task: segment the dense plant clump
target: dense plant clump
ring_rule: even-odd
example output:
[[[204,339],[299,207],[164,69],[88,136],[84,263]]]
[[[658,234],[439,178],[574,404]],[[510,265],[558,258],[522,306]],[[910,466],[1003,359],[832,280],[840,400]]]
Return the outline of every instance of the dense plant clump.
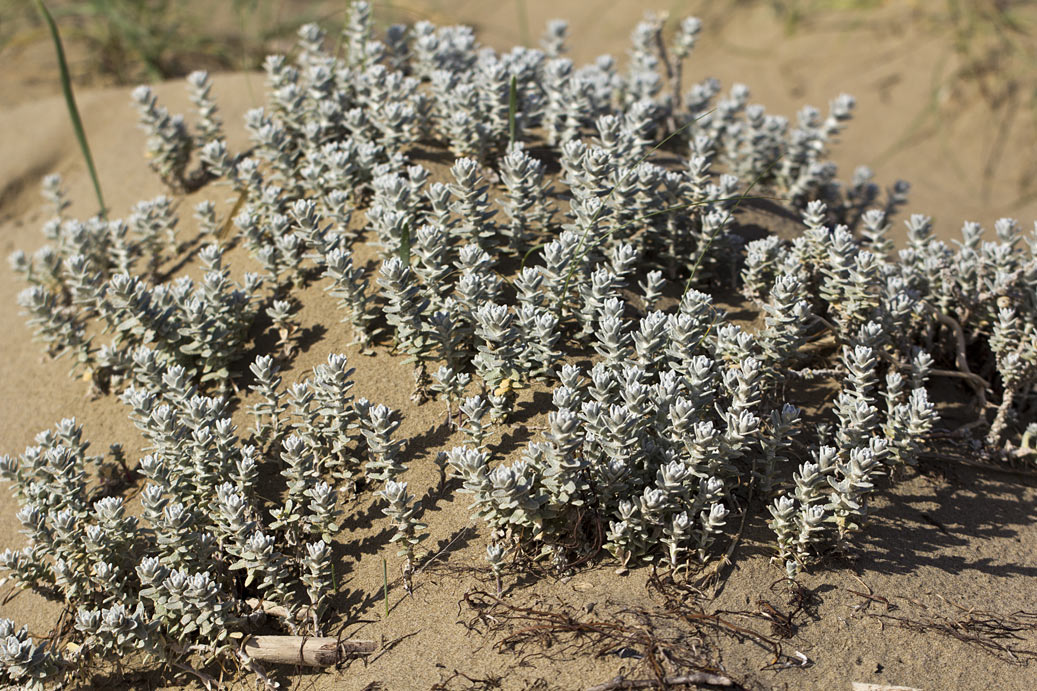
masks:
[[[229,416],[227,398],[201,395],[180,366],[166,367],[155,389],[128,387],[121,397],[149,446],[136,470],[143,479],[138,510],[128,511],[127,501],[110,485],[94,486],[106,463],[106,455],[88,455],[82,427],[71,418],[40,434],[20,457],[0,457],[0,477],[13,485],[28,545],[0,554],[5,579],[72,604],[78,641],[75,654],[63,656],[54,651],[37,652],[23,641],[20,650],[29,663],[56,671],[73,663],[131,655],[152,656],[174,661],[194,654],[227,655],[245,632],[253,631],[271,616],[289,632],[322,635],[324,615],[336,590],[331,542],[339,531],[342,486],[356,488],[358,482],[388,482],[406,469],[392,452],[401,442],[392,440],[392,411],[349,396],[352,383],[344,355],[331,355],[309,378],[290,387],[288,405],[280,405],[279,377],[270,357],[260,356],[252,365],[264,402],[255,406],[256,430],[248,439],[240,438]],[[259,474],[276,467],[283,489],[273,503],[259,495]],[[124,464],[120,447],[110,449],[111,463]],[[10,681],[21,680],[11,663],[5,667]]]
[[[10,266],[30,284],[17,298],[39,340],[44,341],[51,356],[69,354],[87,377],[103,387],[148,376],[141,369],[183,367],[194,381],[230,383],[230,365],[243,355],[258,306],[261,278],[255,273],[245,273],[244,284],[233,283],[222,263],[223,250],[216,244],[205,245],[199,253],[204,275],[199,283],[186,276],[168,282],[152,283],[163,260],[175,255],[177,220],[173,201],[165,195],[136,205],[127,220],[106,221],[95,217],[85,222],[64,218],[66,204],[59,177],[50,175],[44,183],[45,194],[54,205],[55,216],[42,229],[49,242],[30,256],[19,250],[10,256]],[[98,347],[89,325],[97,321],[111,341]],[[138,353],[147,352],[147,365],[134,361]],[[133,273],[137,265],[146,263],[143,274]]]
[[[235,660],[257,672],[238,645],[242,634],[265,629],[320,635],[336,592],[334,548],[346,496],[372,489],[400,547],[408,591],[427,526],[404,473],[400,412],[355,396],[345,355],[331,355],[308,379],[285,388],[279,373],[298,351],[297,295],[316,282],[336,301],[361,353],[388,346],[414,367],[416,403],[438,396],[464,443],[434,455],[446,491],[451,472],[490,534],[486,555],[500,590],[507,563],[543,559],[565,572],[607,550],[624,569],[651,562],[685,574],[710,559],[752,516],[768,515],[778,564],[791,578],[842,545],[865,524],[870,497],[882,481],[916,464],[938,417],[926,383],[950,377],[976,393],[975,421],[991,453],[1031,457],[1034,426],[1013,446],[1021,420],[1032,411],[1037,371],[1037,230],[1027,237],[1013,219],[999,219],[991,242],[976,223],[966,223],[956,249],[934,238],[930,218],[910,215],[907,247],[895,254],[889,231],[906,198],[906,182],[881,195],[866,168],[841,184],[824,151],[851,117],[854,99],[838,95],[826,115],[808,106],[792,120],[765,112],[738,83],[725,94],[713,78],[683,89],[684,64],[699,39],[699,21],[682,21],[667,49],[662,21],[651,15],[635,28],[628,66],[607,56],[581,67],[565,56],[566,23],[551,21],[540,50],[518,47],[504,54],[480,45],[468,27],[394,26],[376,40],[367,2],[353,3],[337,54],[317,25],[302,27],[296,54],[266,59],[267,102],[245,115],[250,150],[231,152],[207,74],[187,79],[197,124],[168,112],[146,86],[134,91],[152,167],[176,194],[212,183],[229,187],[237,199],[232,218],[221,219],[212,201],[195,206],[202,278],[174,277],[181,220],[171,197],[139,203],[125,220],[71,219],[59,177],[45,178],[44,195],[53,210],[42,249],[10,256],[11,267],[30,284],[18,301],[50,356],[68,355],[99,390],[117,392],[147,443],[138,501],[124,499],[109,470],[128,466],[120,445],[93,457],[74,418],[42,433],[20,457],[0,460],[0,476],[12,485],[28,544],[0,555],[7,580],[70,603],[75,647],[40,646],[8,620],[0,620],[0,680],[37,687],[88,662],[142,655],[185,665],[195,655]],[[745,242],[737,218],[751,188],[779,198],[803,215],[802,232]],[[523,388],[536,385],[552,392],[543,434],[506,460],[490,440],[516,414]],[[234,284],[222,258],[239,243],[261,270]],[[250,392],[251,428],[241,437],[230,414],[242,389]],[[720,307],[739,293],[760,319],[737,322]],[[269,322],[278,337],[266,353],[257,334]],[[444,149],[456,157],[448,167],[433,164]]]

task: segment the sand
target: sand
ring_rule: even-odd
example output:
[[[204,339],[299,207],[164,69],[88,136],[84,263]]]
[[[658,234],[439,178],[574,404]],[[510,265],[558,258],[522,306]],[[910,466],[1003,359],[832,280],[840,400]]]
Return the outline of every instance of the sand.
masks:
[[[581,689],[626,673],[632,679],[651,678],[634,625],[667,641],[673,656],[695,654],[747,688],[849,689],[853,681],[932,689],[1037,688],[1037,669],[981,647],[991,636],[976,624],[984,610],[999,619],[1020,611],[1037,612],[1037,483],[1032,475],[997,472],[934,458],[899,483],[882,489],[867,529],[843,556],[798,580],[804,589],[795,597],[772,564],[762,517],[752,517],[728,567],[697,604],[713,624],[678,626],[663,613],[665,599],[651,588],[652,571],[642,568],[621,576],[607,558],[561,580],[548,574],[507,573],[504,603],[491,611],[470,606],[495,588],[483,562],[486,530],[470,521],[466,495],[438,496],[434,452],[459,441],[444,429],[442,403],[412,404],[410,371],[382,350],[370,358],[357,353],[338,312],[319,281],[300,294],[302,326],[313,334],[284,376],[285,383],[301,379],[331,352],[345,352],[356,369],[354,393],[403,410],[410,484],[425,508],[427,563],[415,577],[415,593],[405,596],[389,527],[369,495],[348,507],[335,565],[341,586],[333,618],[345,636],[375,639],[382,647],[370,658],[320,673],[282,669],[284,680],[301,688],[334,689]],[[838,30],[821,27],[787,36],[767,10],[741,11],[735,17],[704,11],[707,22],[687,77],[717,76],[727,86],[740,79],[770,111],[792,115],[804,102],[821,106],[842,90],[857,95],[858,111],[834,156],[845,176],[858,163],[872,164],[882,184],[904,177],[914,183],[908,211],[933,214],[941,236],[949,238],[966,218],[990,225],[999,216],[1014,215],[1027,227],[1037,216],[1037,201],[1012,204],[1019,174],[1033,152],[1033,132],[1012,128],[1005,155],[992,173],[984,170],[991,135],[983,104],[961,101],[958,114],[930,136],[905,142],[933,66],[947,50],[920,29],[891,23]],[[41,430],[70,415],[82,422],[96,452],[119,440],[132,460],[139,457],[142,441],[114,396],[90,399],[84,382],[67,377],[68,361],[46,361],[15,306],[21,284],[7,268],[0,271],[0,453],[16,454]],[[43,95],[33,83],[19,100],[16,84],[7,89],[0,119],[0,248],[4,254],[42,245],[39,184],[44,173],[60,172],[70,190],[73,216],[86,217],[97,209],[60,97]],[[132,204],[165,191],[147,167],[127,87],[79,91],[79,103],[111,214],[123,217]],[[569,16],[575,57],[582,61],[605,51],[622,55],[630,28],[644,7],[639,3],[556,3],[527,3],[534,33],[548,16]],[[506,606],[568,612],[583,624],[625,624],[627,637],[581,647],[563,635],[552,644],[499,649],[502,636],[545,621],[508,622]],[[214,91],[236,151],[245,143],[240,116],[263,99],[261,74],[218,75]],[[500,49],[519,40],[512,3],[468,3],[451,6],[449,20],[477,24],[485,41]],[[0,612],[43,636],[53,627],[60,606],[23,592],[0,606]],[[527,391],[520,400],[520,424],[503,440],[513,447],[536,435],[544,398]],[[181,201],[181,239],[194,237],[190,209],[204,197],[216,202],[219,215],[229,212],[228,190],[211,185]],[[154,674],[98,677],[90,683],[113,688],[190,683],[186,677]],[[14,505],[4,489],[0,503],[0,548],[21,545]],[[176,113],[188,110],[182,82],[156,86],[161,101]],[[1031,627],[1000,643],[1037,653],[1037,633]],[[240,248],[227,257],[235,279],[256,266]],[[382,556],[390,563],[390,613],[386,618],[382,596]],[[443,21],[446,10],[432,4],[415,9]],[[12,60],[46,60],[45,52],[23,51]],[[241,407],[234,420],[242,430],[250,424]],[[789,626],[773,626],[800,605]],[[732,625],[755,634],[737,636]],[[190,262],[182,272],[199,275]]]

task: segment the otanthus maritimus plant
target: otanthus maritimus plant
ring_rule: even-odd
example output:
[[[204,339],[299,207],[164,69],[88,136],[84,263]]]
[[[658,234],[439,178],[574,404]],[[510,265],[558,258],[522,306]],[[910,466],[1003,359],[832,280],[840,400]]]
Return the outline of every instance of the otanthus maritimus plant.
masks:
[[[380,493],[385,499],[388,505],[382,510],[392,521],[396,528],[396,532],[390,540],[402,543],[399,553],[407,558],[403,573],[408,594],[413,593],[414,549],[426,536],[420,533],[427,527],[416,519],[421,503],[414,503],[414,497],[407,492],[407,482],[396,482],[389,479]]]
[[[331,543],[339,532],[341,510],[338,491],[327,481],[348,478],[348,460],[367,447],[392,477],[403,469],[391,461],[396,447],[380,407],[358,402],[356,407],[370,412],[366,447],[357,439],[354,407],[347,395],[350,385],[344,356],[332,356],[314,371],[314,378],[293,388],[289,407],[281,403],[280,382],[272,359],[261,355],[253,364],[257,392],[266,400],[256,406],[257,432],[250,440],[240,439],[227,412],[227,399],[201,396],[182,367],[172,367],[159,377],[161,386],[151,390],[130,387],[122,396],[148,445],[137,469],[144,481],[139,511],[129,510],[122,496],[99,496],[87,480],[106,463],[103,456],[88,455],[82,427],[73,418],[39,434],[20,457],[0,457],[0,478],[9,483],[22,508],[17,515],[29,540],[26,547],[0,555],[7,581],[74,604],[77,654],[113,659],[140,652],[178,663],[198,649],[215,656],[232,654],[234,633],[252,628],[257,614],[272,606],[288,631],[319,635],[334,589]],[[78,658],[35,647],[24,634],[9,634],[3,675],[25,684],[62,674]],[[279,464],[283,490],[272,500],[262,500],[257,488],[260,461]],[[420,537],[408,494],[390,501],[411,549]],[[111,451],[119,463],[122,451],[115,445]],[[143,366],[148,360],[143,353],[134,356]]]
[[[567,24],[551,22],[541,46],[500,53],[480,44],[471,29],[421,23],[377,33],[369,3],[353,3],[337,51],[319,25],[302,26],[295,51],[265,60],[266,99],[243,118],[250,149],[231,152],[208,74],[187,78],[195,123],[166,111],[148,86],[134,91],[153,167],[176,194],[210,184],[231,190],[231,201],[193,201],[194,220],[179,217],[174,193],[138,203],[124,219],[73,219],[59,178],[45,179],[44,247],[12,253],[10,267],[27,282],[18,302],[50,355],[65,355],[102,390],[118,391],[143,439],[139,493],[124,499],[104,468],[129,466],[120,446],[92,457],[74,419],[43,433],[19,458],[2,457],[0,475],[12,485],[27,543],[0,556],[6,577],[73,606],[70,636],[82,654],[41,644],[0,620],[0,680],[23,685],[58,684],[81,660],[151,656],[183,666],[193,653],[242,662],[239,638],[261,626],[309,636],[327,631],[333,617],[346,502],[373,488],[405,558],[404,577],[410,592],[426,525],[407,470],[431,457],[439,473],[439,498],[458,484],[489,536],[486,556],[500,595],[505,565],[540,561],[563,573],[608,553],[624,570],[651,563],[682,577],[727,550],[766,512],[780,565],[790,577],[849,546],[865,528],[874,496],[935,446],[938,400],[926,387],[936,379],[966,386],[984,454],[1032,461],[1030,417],[1037,381],[1037,237],[1009,218],[996,221],[990,239],[976,222],[964,225],[959,243],[941,242],[930,217],[910,215],[904,250],[890,240],[907,186],[895,183],[883,197],[866,169],[841,184],[825,153],[856,109],[847,95],[787,119],[753,103],[747,86],[706,79],[683,91],[682,73],[703,29],[693,17],[670,29],[661,16],[649,16],[635,28],[627,62],[605,56],[585,66],[566,57]],[[417,404],[432,390],[448,404],[446,433],[461,432],[450,452],[406,443],[404,412],[354,396],[353,355],[332,354],[301,380],[283,382],[304,348],[298,321],[324,292],[337,303],[352,334],[322,318],[330,339],[350,340],[365,353],[395,352],[414,365]],[[803,228],[746,242],[742,203],[757,186],[801,212]],[[260,272],[233,282],[228,265],[240,244]],[[739,290],[751,320],[722,309]],[[257,316],[275,327],[275,344],[258,335]],[[820,386],[832,391],[823,401],[804,392]],[[236,410],[255,418],[239,430]]]

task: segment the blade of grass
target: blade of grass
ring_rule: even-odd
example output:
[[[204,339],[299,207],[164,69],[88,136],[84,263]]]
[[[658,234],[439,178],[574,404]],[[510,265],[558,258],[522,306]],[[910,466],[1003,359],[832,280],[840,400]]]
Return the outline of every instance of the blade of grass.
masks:
[[[107,212],[94,163],[75,99],[63,46],[56,24],[51,14],[41,0],[32,0],[48,27],[55,49],[59,70],[62,89],[64,97],[79,146],[86,163],[94,188],[100,209],[99,216],[103,219],[107,218]]]
[[[404,223],[404,224],[401,230],[401,237],[400,246],[398,251],[398,255],[401,261],[405,265],[409,265],[411,256],[411,245],[410,228],[409,223]]]
[[[239,195],[233,207],[226,217],[217,234],[217,239],[223,239],[229,236],[234,219],[247,199],[248,193],[244,189]]]
[[[531,37],[529,28],[528,13],[525,0],[516,0],[516,7],[519,26],[519,32],[521,44],[526,47],[531,47]]]
[[[389,589],[387,575],[387,563],[384,557],[382,558],[383,574],[383,589],[385,612],[386,619],[388,618],[390,610],[389,605]]]
[[[690,271],[689,276],[682,293],[682,297],[691,287],[696,277],[700,265],[713,242],[719,234],[728,225],[725,223],[718,226],[710,236],[698,256]],[[779,163],[785,154],[780,154],[775,160],[750,183],[743,194],[739,196],[728,215],[729,219],[733,220],[734,214],[744,199],[750,198],[749,194],[756,185],[769,174],[774,167]]]
[[[517,77],[513,74],[510,81],[509,94],[509,113],[508,117],[509,137],[509,147],[515,144],[516,140],[516,122],[518,102],[517,85]]]
[[[525,268],[526,263],[533,253],[543,248],[547,244],[542,242],[529,248],[524,254],[521,262],[519,268],[520,271]]]

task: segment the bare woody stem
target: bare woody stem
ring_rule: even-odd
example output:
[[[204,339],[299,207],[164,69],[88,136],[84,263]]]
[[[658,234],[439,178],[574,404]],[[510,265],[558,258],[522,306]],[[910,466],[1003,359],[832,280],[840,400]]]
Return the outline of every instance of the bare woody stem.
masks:
[[[366,655],[374,652],[378,648],[374,640],[342,640],[332,637],[279,636],[253,636],[246,639],[238,653],[239,659],[246,658],[253,661],[281,664],[321,667],[331,666],[339,663],[346,655]]]

